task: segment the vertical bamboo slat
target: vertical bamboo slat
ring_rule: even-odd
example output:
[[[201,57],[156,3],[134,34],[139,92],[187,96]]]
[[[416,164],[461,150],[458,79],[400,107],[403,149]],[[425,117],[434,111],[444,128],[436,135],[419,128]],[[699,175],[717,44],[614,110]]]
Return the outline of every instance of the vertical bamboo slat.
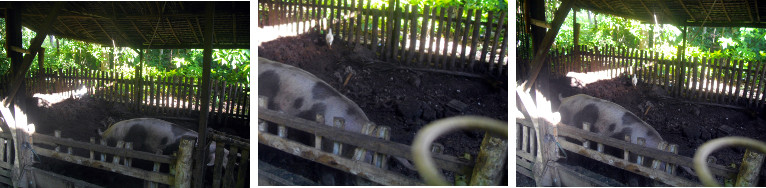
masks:
[[[766,77],[766,63],[761,63],[761,68],[758,74],[759,76],[758,82],[757,84],[757,88],[755,101],[756,105],[756,109],[761,110],[763,106],[762,98],[764,97],[763,94],[763,89],[765,89],[761,86],[764,84],[764,80],[766,80],[764,77],[765,75]]]
[[[460,43],[461,37],[460,33],[462,28],[461,25],[462,16],[463,12],[463,8],[459,7],[457,11],[457,15],[455,18],[454,26],[455,30],[454,34],[454,38],[452,41],[453,43],[450,57],[448,69],[454,70],[456,69],[455,64],[458,49],[457,46]]]
[[[473,16],[473,14],[475,10],[469,9],[465,11],[468,13],[464,21],[462,22],[461,22],[464,26],[462,37],[462,46],[459,59],[458,58],[459,70],[462,70],[461,71],[465,70],[467,62],[466,57],[467,42],[469,41],[469,30],[470,32],[472,27],[471,24],[471,20]],[[475,16],[478,17],[473,19],[481,18],[477,16]]]
[[[406,49],[407,49],[406,44],[407,46],[407,35],[409,27],[408,26],[410,16],[409,15],[412,6],[404,6],[403,11],[401,15],[397,21],[401,21],[402,22],[400,27],[401,29],[396,33],[400,36],[396,38],[398,39],[399,46],[395,46],[397,53],[401,57],[395,56],[394,58],[399,60],[405,64],[407,64]],[[399,25],[401,24],[396,24]]]
[[[432,17],[429,33],[430,40],[428,40],[428,58],[426,62],[425,67],[432,67],[433,57],[437,50],[434,50],[438,47],[438,43],[434,43],[437,41],[435,41],[438,37],[438,32],[434,33],[439,28],[435,28],[439,26],[435,23],[439,21],[439,17],[436,16],[440,14],[443,16],[443,13],[440,12],[443,11],[440,7],[434,7],[431,15]]]
[[[407,55],[406,61],[409,67],[410,66],[414,65],[418,62],[413,62],[413,60],[416,60],[415,55],[415,48],[417,45],[417,41],[416,39],[418,38],[417,34],[418,28],[422,28],[423,27],[419,27],[418,20],[418,18],[422,17],[422,16],[418,10],[419,8],[420,7],[411,5],[410,27],[410,36],[409,49]]]
[[[748,62],[747,65],[747,73],[745,85],[745,96],[747,100],[746,101],[746,107],[751,108],[752,106],[753,89],[755,74],[754,67],[758,67],[752,65],[756,63],[754,62]]]
[[[738,60],[737,63],[738,61],[737,71],[735,71],[736,75],[735,80],[736,78],[736,83],[734,89],[734,104],[739,104],[740,98],[740,87],[742,83],[741,80],[742,80],[743,72],[745,71],[743,67],[744,65],[742,60]]]

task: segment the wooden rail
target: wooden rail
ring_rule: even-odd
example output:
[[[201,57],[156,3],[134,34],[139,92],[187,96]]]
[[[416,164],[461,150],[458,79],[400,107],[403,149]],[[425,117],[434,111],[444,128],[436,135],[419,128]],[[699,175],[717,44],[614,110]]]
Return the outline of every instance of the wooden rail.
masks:
[[[180,152],[177,158],[163,155],[157,155],[145,152],[130,150],[129,143],[118,142],[117,147],[113,147],[105,146],[106,142],[102,141],[102,145],[95,144],[95,139],[91,139],[92,143],[80,142],[69,139],[59,138],[60,132],[56,131],[55,137],[37,133],[31,135],[36,142],[32,146],[36,154],[72,163],[114,172],[133,177],[153,182],[171,185],[184,185],[184,182],[189,182],[191,177],[190,174],[179,172],[175,174],[158,172],[157,169],[150,171],[131,167],[132,159],[140,159],[155,162],[155,164],[163,163],[171,166],[171,171],[190,169],[191,151],[194,141],[188,140],[182,140],[179,146],[179,151],[189,151],[187,152]],[[72,147],[87,149],[91,153],[89,157],[78,156],[72,153]],[[114,156],[112,161],[106,160],[105,154],[110,154]],[[49,149],[45,147],[37,146],[41,144],[47,145],[55,147],[55,149]],[[99,159],[93,154],[97,152],[101,154]],[[66,151],[61,151],[61,147],[67,147]],[[123,144],[129,146],[123,148]]]

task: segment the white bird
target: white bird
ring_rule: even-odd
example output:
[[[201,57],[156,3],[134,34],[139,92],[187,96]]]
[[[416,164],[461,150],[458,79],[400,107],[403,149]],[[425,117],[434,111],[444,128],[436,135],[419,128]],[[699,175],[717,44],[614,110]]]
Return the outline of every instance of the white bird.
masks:
[[[326,39],[327,43],[330,48],[331,49],[332,49],[331,46],[333,41],[333,37],[331,28],[330,27],[328,34],[326,35]]]
[[[636,86],[638,81],[636,76],[635,73],[632,77],[632,83],[634,87]]]

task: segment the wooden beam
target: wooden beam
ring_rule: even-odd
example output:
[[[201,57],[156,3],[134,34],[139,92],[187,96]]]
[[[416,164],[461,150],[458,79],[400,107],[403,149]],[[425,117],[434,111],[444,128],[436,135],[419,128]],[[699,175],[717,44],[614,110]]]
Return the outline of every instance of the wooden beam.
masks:
[[[26,54],[31,54],[30,50],[22,48],[21,47],[8,45],[8,48],[12,51],[13,51]]]
[[[756,0],[755,2],[756,18],[758,22],[761,22],[759,11],[758,1]]]
[[[751,22],[755,22],[754,21],[752,13],[751,7],[749,3],[749,1],[745,1],[745,2],[747,9],[748,17],[749,17]]]
[[[204,44],[172,44],[168,45],[158,44],[153,44],[149,45],[147,42],[143,44],[138,45],[134,46],[137,48],[148,49],[203,49],[205,48]],[[250,47],[249,43],[238,43],[236,44],[213,44],[213,48],[216,49],[249,49]]]
[[[96,40],[98,40],[87,30],[89,29],[85,28],[79,20],[80,19],[75,19],[75,20],[77,23],[81,28],[91,39]]]
[[[536,26],[544,28],[549,29],[551,28],[550,24],[546,22],[541,20],[533,19],[530,18],[530,23]]]
[[[70,33],[71,34],[75,34],[75,32],[70,29],[67,25],[67,23],[66,25],[63,21],[62,22],[60,18],[57,18],[57,19]]]
[[[138,33],[145,41],[145,42],[149,43],[152,42],[148,40],[145,36],[135,24],[132,20],[130,21],[132,25],[134,28]]]
[[[725,2],[722,2],[721,5],[723,9],[724,13],[726,16],[728,21],[730,22],[732,21],[727,11],[725,6]]]
[[[207,152],[204,152],[208,149],[206,140],[207,134],[207,124],[209,112],[210,92],[210,85],[211,81],[210,79],[212,59],[213,29],[213,20],[215,8],[215,4],[212,2],[207,2],[206,10],[205,29],[204,38],[205,48],[203,52],[203,69],[201,86],[199,90],[201,98],[201,105],[199,118],[198,141],[196,149],[197,154],[194,175],[194,177],[203,177],[204,167],[204,163]],[[194,186],[198,188],[202,188],[204,183],[204,178],[196,178]]]
[[[114,40],[114,38],[110,36],[110,34],[104,30],[104,29],[100,23],[99,24],[98,20],[94,19],[93,20],[96,24],[109,39]]]
[[[197,35],[197,32],[195,31],[194,30],[195,27],[192,24],[188,18],[186,18],[186,20],[188,24],[191,28],[190,31],[191,29],[191,34],[192,32],[194,36],[194,40],[195,39],[197,43],[201,43]]]
[[[743,22],[707,22],[705,23],[697,21],[698,22],[686,22],[682,24],[678,25],[679,26],[690,26],[703,27],[701,26],[708,27],[741,27],[762,28],[766,28],[766,23],[756,22],[757,23]]]
[[[10,92],[8,96],[3,102],[3,107],[9,107],[10,102],[14,100],[15,96],[24,80],[24,77],[32,62],[35,56],[48,33],[49,32],[49,28],[58,15],[59,11],[63,4],[63,2],[55,2],[55,3],[50,13],[43,22],[44,23],[31,42],[29,49],[33,52],[24,56],[19,72],[15,73],[12,79],[10,87]]]
[[[668,18],[669,20],[673,20],[670,22],[677,23],[681,21],[685,21],[684,20],[680,20],[675,18],[675,14],[674,16],[671,11],[668,9],[665,3],[667,2],[665,1],[657,1],[656,4],[659,5],[663,12],[664,16]]]
[[[692,21],[696,21],[696,20],[692,14],[690,12],[682,1],[683,0],[678,0],[679,4],[681,4],[682,7],[689,16],[690,17]],[[684,21],[686,20],[681,20]]]
[[[552,23],[552,29],[548,30],[540,45],[536,54],[532,62],[533,70],[528,82],[524,89],[526,90],[530,88],[534,83],[544,63],[546,54],[548,53],[553,42],[560,29],[560,28],[573,5],[576,0],[565,0],[560,6],[554,15],[554,19]]]
[[[178,43],[181,44],[181,42],[177,36],[170,21],[169,22],[169,18],[165,17],[167,18],[165,18],[167,22],[171,32]]]
[[[715,1],[713,5],[713,6],[712,5],[710,9],[711,10],[706,10],[706,9],[703,4],[702,1],[703,0],[698,0],[698,4],[699,3],[701,9],[705,15],[702,20],[705,21],[711,21],[713,20],[709,18],[710,13],[708,12],[712,12],[712,10],[713,8],[715,4]]]
[[[232,32],[233,38],[233,42],[236,43],[237,41],[237,37],[236,33],[237,29],[236,14],[232,14],[232,25],[233,29]]]

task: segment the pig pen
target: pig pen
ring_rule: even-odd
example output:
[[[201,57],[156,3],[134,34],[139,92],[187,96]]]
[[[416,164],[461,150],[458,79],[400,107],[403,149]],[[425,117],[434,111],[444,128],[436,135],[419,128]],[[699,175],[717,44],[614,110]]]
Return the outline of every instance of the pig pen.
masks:
[[[54,135],[54,130],[60,130],[63,138],[70,138],[76,141],[87,142],[92,137],[99,139],[97,129],[105,130],[107,126],[120,120],[143,117],[149,117],[153,115],[136,113],[125,104],[105,101],[86,95],[78,99],[70,98],[61,98],[60,102],[47,104],[38,98],[28,97],[22,100],[27,103],[21,108],[27,115],[29,122],[36,125],[36,133],[48,135]],[[91,183],[99,186],[110,187],[140,187],[144,182],[139,179],[104,170],[92,168],[42,156],[33,166],[39,169],[50,171],[61,175]],[[249,130],[245,127],[241,127],[237,130],[230,127],[223,128],[211,121],[209,128],[218,129],[228,134],[247,138]],[[178,120],[185,118],[169,119],[164,120],[183,126],[192,130],[196,130],[198,125],[196,121],[197,117],[186,117],[187,120]],[[88,151],[75,148],[74,154],[87,157]],[[206,184],[210,185],[212,180],[207,176]],[[211,167],[206,169],[211,172]]]
[[[678,144],[678,154],[683,156],[692,157],[697,148],[705,142],[717,138],[728,136],[741,136],[761,140],[766,140],[766,121],[764,121],[764,114],[726,107],[692,103],[669,97],[668,93],[660,86],[648,86],[639,84],[639,87],[633,87],[628,77],[623,76],[612,79],[602,80],[581,87],[571,87],[572,78],[551,78],[550,93],[545,94],[546,98],[550,99],[554,110],[558,108],[559,103],[557,94],[561,93],[563,97],[571,96],[577,94],[584,94],[610,101],[619,105],[630,111],[657,130],[664,139],[670,143]],[[581,161],[570,159],[564,162],[577,161],[581,167],[591,171],[596,172],[604,177],[604,182],[608,179],[620,181],[626,183],[626,177],[638,175],[599,162],[587,159]],[[715,164],[726,166],[740,166],[745,151],[744,147],[731,147],[714,152],[712,156],[716,159]],[[535,180],[516,172],[517,186],[535,186]],[[678,168],[678,174],[682,177],[694,181],[700,181],[695,177]],[[764,185],[764,177],[758,183],[759,187]],[[633,184],[631,186],[648,186]],[[576,155],[570,152],[570,156]],[[583,162],[590,165],[582,165]]]
[[[281,38],[261,44],[258,48],[259,56],[294,66],[310,72],[331,85],[360,106],[370,120],[380,126],[389,126],[391,130],[391,141],[410,145],[417,131],[433,120],[460,115],[481,115],[507,122],[507,92],[506,83],[487,79],[471,78],[462,76],[395,68],[394,63],[384,62],[377,58],[376,54],[361,46],[347,46],[343,41],[334,41],[331,50],[324,42],[323,36],[315,32],[310,32],[299,36]],[[259,144],[259,159],[297,174],[316,182],[320,177],[317,170],[305,167],[316,165],[312,162]],[[440,137],[436,142],[444,145],[444,155],[461,156],[466,153],[476,156],[484,134],[483,131],[459,131]],[[407,169],[390,159],[389,169],[410,178],[420,179],[416,172]],[[349,68],[354,72],[346,84],[347,71]],[[451,174],[447,176],[450,181],[454,181]],[[507,185],[507,174],[503,181]],[[453,106],[449,103],[462,104]]]

